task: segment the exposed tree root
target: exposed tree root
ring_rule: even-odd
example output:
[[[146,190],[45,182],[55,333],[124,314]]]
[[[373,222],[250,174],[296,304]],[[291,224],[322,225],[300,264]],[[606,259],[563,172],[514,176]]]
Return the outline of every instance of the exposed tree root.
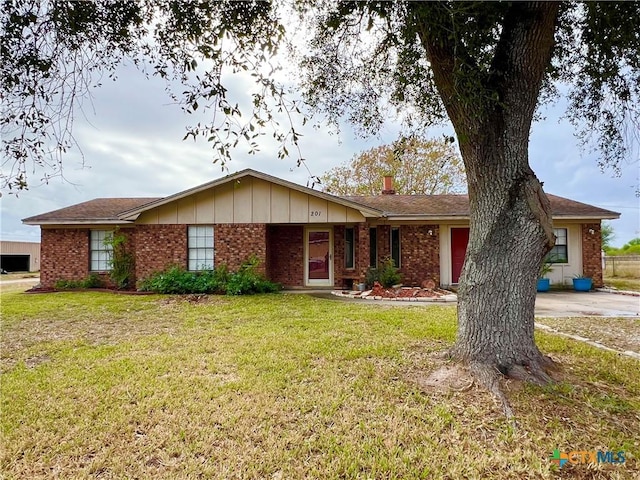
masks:
[[[547,385],[557,380],[550,373],[560,371],[560,366],[549,357],[542,354],[536,350],[527,361],[513,362],[509,366],[499,365],[494,362],[477,360],[465,361],[456,356],[452,350],[446,350],[432,355],[440,366],[427,375],[418,375],[414,379],[423,390],[429,392],[466,392],[476,385],[488,391],[493,397],[507,419],[516,427],[515,414],[504,388],[503,380],[508,379],[540,385]]]
[[[500,373],[497,369],[486,364],[473,362],[469,366],[469,370],[472,376],[477,383],[487,389],[494,397],[496,401],[500,404],[507,419],[512,420],[514,416],[513,410],[507,397],[499,384]]]
[[[490,392],[501,407],[506,418],[510,420],[514,420],[514,413],[508,398],[501,385],[500,380],[503,378],[509,378],[530,383],[537,385],[546,385],[555,381],[550,374],[551,371],[557,371],[559,366],[549,357],[540,354],[535,360],[530,360],[521,364],[513,364],[506,367],[494,365],[478,361],[472,361],[468,363],[469,371],[473,379],[481,386],[485,388]]]

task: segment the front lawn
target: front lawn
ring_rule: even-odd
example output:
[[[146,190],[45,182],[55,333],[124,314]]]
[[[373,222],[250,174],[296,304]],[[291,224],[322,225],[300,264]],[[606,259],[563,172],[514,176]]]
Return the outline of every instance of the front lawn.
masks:
[[[2,290],[1,397],[1,471],[6,478],[265,478],[269,479],[416,478],[480,479],[565,478],[639,478],[640,363],[563,338],[537,333],[540,347],[563,363],[566,382],[544,388],[506,383],[519,426],[512,428],[488,393],[474,387],[445,393],[421,390],[419,380],[435,368],[437,356],[455,337],[455,307],[388,307],[314,298],[301,294],[278,294],[248,297],[125,295],[94,292],[26,295],[13,288]],[[624,464],[568,464],[559,469],[549,458],[556,449],[567,453],[571,450],[624,452]]]

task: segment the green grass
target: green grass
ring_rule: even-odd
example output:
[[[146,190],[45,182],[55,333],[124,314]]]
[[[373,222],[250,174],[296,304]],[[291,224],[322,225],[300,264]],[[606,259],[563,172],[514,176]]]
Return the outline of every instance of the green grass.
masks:
[[[516,429],[506,422],[490,396],[480,389],[442,394],[422,390],[414,379],[435,369],[435,355],[453,342],[456,332],[454,307],[384,307],[286,294],[236,298],[220,297],[135,296],[93,292],[26,295],[15,289],[2,289],[1,473],[6,479],[31,478],[386,478],[514,479],[529,478],[636,478],[639,472],[640,380],[638,362],[544,333],[536,334],[540,347],[563,363],[565,382],[545,388],[506,383],[519,422]],[[547,460],[554,450],[625,450],[627,461],[624,465],[566,466],[560,471]]]
[[[621,290],[633,291],[640,292],[640,279],[636,278],[607,277],[605,277],[604,280],[605,285],[611,287]]]

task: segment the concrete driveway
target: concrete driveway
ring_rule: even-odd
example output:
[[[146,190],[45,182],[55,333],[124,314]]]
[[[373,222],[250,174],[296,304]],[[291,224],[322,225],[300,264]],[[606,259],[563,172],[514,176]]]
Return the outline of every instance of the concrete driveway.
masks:
[[[640,296],[635,296],[601,292],[552,291],[537,294],[536,300],[535,313],[537,317],[573,317],[596,316],[631,317],[640,317]]]

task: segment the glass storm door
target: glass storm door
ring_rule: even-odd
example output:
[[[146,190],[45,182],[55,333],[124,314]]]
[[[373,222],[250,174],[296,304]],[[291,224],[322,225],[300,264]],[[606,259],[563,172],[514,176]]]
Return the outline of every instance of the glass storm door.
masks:
[[[305,262],[306,284],[310,286],[333,286],[333,264],[332,239],[331,230],[327,229],[310,229],[306,231],[306,249]]]

